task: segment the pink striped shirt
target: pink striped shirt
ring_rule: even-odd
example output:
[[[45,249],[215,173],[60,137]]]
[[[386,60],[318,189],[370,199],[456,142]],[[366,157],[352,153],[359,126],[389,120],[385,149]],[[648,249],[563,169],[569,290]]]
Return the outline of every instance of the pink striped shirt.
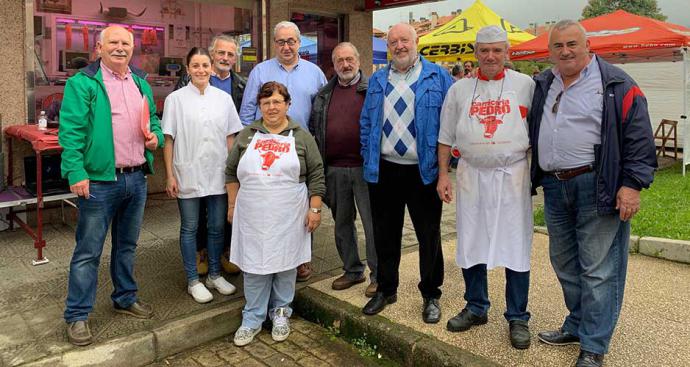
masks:
[[[112,116],[112,125],[116,167],[129,167],[141,165],[145,163],[144,151],[145,147],[145,139],[140,128],[140,121],[142,110],[142,95],[132,78],[130,68],[124,76],[115,73],[101,62],[102,75],[110,103]]]

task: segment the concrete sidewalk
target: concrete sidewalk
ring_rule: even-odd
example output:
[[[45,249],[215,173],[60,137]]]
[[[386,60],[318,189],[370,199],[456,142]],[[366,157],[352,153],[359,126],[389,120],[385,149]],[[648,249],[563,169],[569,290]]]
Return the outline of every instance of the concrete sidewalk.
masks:
[[[442,321],[435,325],[424,324],[421,319],[421,297],[417,288],[419,277],[417,252],[411,252],[404,255],[401,261],[400,284],[397,303],[386,308],[380,315],[396,324],[436,338],[441,341],[504,366],[568,366],[573,365],[579,350],[577,346],[559,347],[548,346],[537,341],[536,332],[559,328],[566,313],[561,290],[548,259],[548,237],[536,232],[533,248],[529,310],[532,314],[530,325],[533,338],[533,345],[527,351],[517,351],[510,346],[507,323],[502,315],[505,309],[504,289],[505,285],[504,270],[496,269],[489,272],[489,292],[492,306],[489,312],[489,323],[462,333],[451,333],[445,330],[446,321],[462,309],[465,303],[463,299],[464,285],[455,260],[455,240],[444,241],[445,279],[441,301],[443,313]],[[690,366],[690,278],[690,266],[639,255],[631,255],[623,310],[606,361],[606,366]],[[356,317],[365,323],[368,318],[359,312],[368,299],[363,296],[365,284],[343,291],[334,291],[330,289],[331,278],[309,285],[309,287],[355,306]]]
[[[142,365],[234,332],[240,320],[240,310],[243,304],[241,276],[227,276],[238,288],[238,294],[226,297],[214,292],[215,300],[207,305],[196,304],[186,292],[186,281],[179,250],[179,216],[176,202],[160,194],[149,196],[137,254],[136,272],[140,298],[155,305],[155,316],[150,320],[135,319],[112,312],[110,297],[112,290],[109,273],[110,246],[108,238],[102,255],[96,304],[89,321],[96,340],[94,347],[76,348],[67,342],[63,314],[69,264],[74,244],[75,210],[67,208],[67,224],[49,224],[45,229],[47,244],[44,252],[50,263],[34,267],[29,264],[35,256],[32,240],[20,230],[0,232],[0,367],[14,366],[34,361],[43,361],[43,365],[52,366],[81,358],[109,357],[111,365],[122,365],[120,356],[132,358],[130,365]],[[612,365],[642,365],[644,361],[656,361],[651,365],[690,365],[689,303],[690,299],[690,266],[636,255],[631,257],[626,304],[608,363]],[[438,334],[438,338],[481,355],[486,355],[502,364],[515,365],[517,361],[526,365],[532,362],[568,366],[576,353],[574,349],[553,350],[536,344],[529,351],[519,354],[507,348],[506,329],[501,316],[504,302],[500,294],[503,286],[500,272],[492,272],[491,287],[493,305],[490,324],[466,334],[452,336],[444,332],[445,321],[462,307],[461,278],[452,258],[455,233],[455,205],[444,205],[442,223],[443,240],[446,245],[446,281],[443,289],[444,323],[433,327],[422,325],[419,316],[421,301],[416,290],[417,269],[416,240],[412,226],[407,215],[403,237],[405,258],[400,301],[383,314],[401,325],[408,325],[425,333]],[[561,293],[547,259],[545,236],[536,236],[533,264],[534,268],[530,308],[533,314],[532,331],[557,327],[564,314]],[[333,222],[329,212],[325,209],[321,227],[315,232],[312,259],[317,281],[341,274],[341,263],[333,240]],[[360,307],[364,304],[363,287],[351,290],[350,301]],[[147,352],[138,359],[128,351],[135,349],[132,340],[140,341],[136,346]],[[363,231],[359,223],[360,253],[364,257]],[[330,279],[314,287],[328,293]],[[345,298],[348,292],[335,295]]]

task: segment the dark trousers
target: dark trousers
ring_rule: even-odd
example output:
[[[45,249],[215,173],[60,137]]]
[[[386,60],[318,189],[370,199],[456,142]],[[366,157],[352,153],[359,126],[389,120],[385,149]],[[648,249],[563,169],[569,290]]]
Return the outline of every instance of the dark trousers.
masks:
[[[517,272],[507,268],[505,270],[506,283],[505,294],[507,309],[503,314],[507,321],[520,320],[528,321],[531,315],[527,310],[530,272]],[[470,310],[473,314],[480,316],[487,314],[490,304],[488,293],[487,268],[486,264],[478,264],[467,269],[463,268],[462,272],[465,284],[465,293],[464,297],[467,302],[466,308]]]
[[[207,215],[207,208],[206,203],[202,200],[199,206],[198,228],[196,238],[197,236],[197,252],[207,248],[207,222],[208,224]],[[226,219],[224,226],[225,226],[224,237],[224,241],[223,252],[229,251],[231,240],[232,230],[232,226]]]
[[[399,283],[399,267],[401,255],[401,245],[403,225],[406,205],[409,212],[419,244],[419,264],[421,281],[417,285],[424,298],[439,298],[441,294],[440,287],[443,283],[444,269],[442,250],[440,238],[440,226],[442,203],[436,192],[436,180],[427,186],[422,183],[418,165],[402,165],[381,160],[378,183],[369,184],[370,197],[374,230],[374,235],[378,264],[377,272],[378,290],[387,296],[396,294]]]

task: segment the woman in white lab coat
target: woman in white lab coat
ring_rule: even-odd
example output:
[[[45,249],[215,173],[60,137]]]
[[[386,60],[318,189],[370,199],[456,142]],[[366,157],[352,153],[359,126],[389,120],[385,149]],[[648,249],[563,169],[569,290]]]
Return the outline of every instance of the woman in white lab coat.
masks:
[[[227,209],[227,198],[224,175],[225,161],[233,141],[233,137],[242,127],[231,97],[225,92],[210,85],[211,59],[206,49],[195,47],[187,54],[186,67],[191,79],[187,86],[173,92],[166,98],[162,122],[162,127],[165,138],[164,158],[166,173],[166,191],[170,197],[177,198],[181,218],[180,243],[184,267],[188,280],[187,291],[199,303],[209,302],[214,298],[208,288],[215,289],[221,294],[228,295],[235,292],[235,287],[221,276],[220,258],[224,242],[224,226]],[[199,205],[203,202],[207,205],[207,221],[209,264],[209,274],[204,284],[200,282],[196,264],[196,236],[199,220]]]

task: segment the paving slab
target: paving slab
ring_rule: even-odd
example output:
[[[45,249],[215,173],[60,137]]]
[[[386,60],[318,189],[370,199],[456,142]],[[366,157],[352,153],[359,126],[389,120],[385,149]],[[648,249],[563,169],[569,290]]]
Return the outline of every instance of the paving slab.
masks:
[[[308,322],[298,317],[292,317],[291,322],[292,332],[285,342],[276,342],[271,339],[269,330],[263,329],[251,344],[243,347],[237,347],[233,344],[231,335],[206,343],[184,352],[169,356],[149,365],[149,367],[163,367],[178,366],[201,367],[234,366],[305,367],[315,366],[334,367],[363,367],[380,365],[377,357],[363,357],[357,349],[332,335],[324,328]],[[316,345],[311,343],[317,341]]]
[[[400,284],[397,303],[387,307],[380,315],[394,323],[434,337],[439,340],[506,366],[568,366],[575,362],[579,350],[577,346],[555,347],[544,345],[536,340],[536,332],[559,328],[566,313],[561,290],[548,259],[548,236],[535,234],[533,247],[529,310],[532,314],[530,325],[533,338],[532,346],[526,351],[515,350],[510,345],[508,337],[508,325],[502,315],[505,309],[504,289],[505,276],[502,268],[489,271],[489,292],[492,306],[489,312],[489,323],[462,333],[451,333],[445,330],[445,322],[464,307],[464,285],[458,268],[455,263],[455,240],[445,241],[443,245],[446,274],[441,301],[443,317],[439,324],[429,325],[421,322],[422,300],[417,288],[418,278],[418,254],[413,251],[402,256],[400,267]],[[606,366],[686,366],[690,365],[690,278],[690,265],[671,262],[640,255],[630,255],[626,292],[621,315],[606,361]],[[335,291],[330,288],[332,278],[311,284],[309,288],[351,304],[359,311],[368,300],[363,294],[366,283],[341,291]],[[360,314],[361,319],[371,319]]]

